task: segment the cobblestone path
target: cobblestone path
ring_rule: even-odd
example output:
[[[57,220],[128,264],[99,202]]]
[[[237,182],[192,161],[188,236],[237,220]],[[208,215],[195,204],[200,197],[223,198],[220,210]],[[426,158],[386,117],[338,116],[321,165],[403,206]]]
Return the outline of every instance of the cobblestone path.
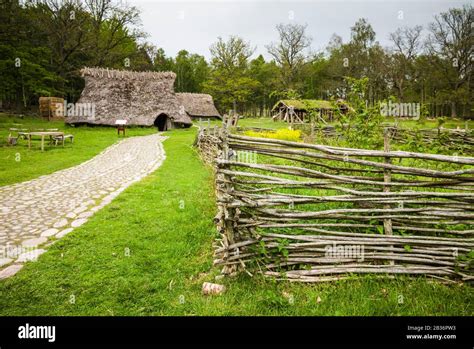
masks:
[[[109,147],[95,157],[77,166],[63,170],[28,181],[7,186],[0,187],[0,279],[11,276],[20,270],[24,262],[33,260],[46,251],[47,246],[86,222],[93,214],[109,203],[127,187],[157,169],[166,157],[161,143],[165,138],[157,134],[148,136],[128,138]]]

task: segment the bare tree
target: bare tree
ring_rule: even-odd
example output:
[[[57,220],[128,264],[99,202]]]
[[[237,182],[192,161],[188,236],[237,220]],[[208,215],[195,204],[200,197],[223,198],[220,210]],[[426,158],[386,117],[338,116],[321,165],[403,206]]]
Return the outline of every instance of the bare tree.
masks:
[[[338,35],[335,33],[333,33],[326,48],[327,52],[330,54],[336,51],[336,50],[340,50],[343,44],[343,42],[342,37]]]
[[[394,43],[395,47],[395,52],[403,56],[405,59],[410,60],[416,57],[417,54],[420,50],[421,44],[421,34],[423,27],[419,25],[411,28],[410,27],[398,28],[395,32],[390,34],[390,40]]]
[[[433,63],[437,65],[443,73],[444,77],[451,87],[453,91],[451,95],[451,116],[457,116],[456,103],[461,99],[461,95],[470,95],[460,90],[466,85],[469,90],[469,84],[465,84],[472,78],[473,70],[474,46],[474,35],[472,34],[474,18],[474,8],[470,5],[466,5],[461,8],[453,8],[435,17],[435,21],[429,25],[431,33],[427,42],[427,47],[430,53],[434,56],[438,56],[442,60],[433,60]]]
[[[390,39],[394,44],[394,52],[391,57],[392,61],[392,69],[389,70],[392,77],[392,81],[397,91],[399,100],[404,101],[404,93],[406,80],[411,77],[413,70],[413,66],[414,60],[419,52],[421,47],[421,33],[424,27],[420,26],[399,28],[393,33],[389,35]]]
[[[293,84],[298,73],[306,61],[306,57],[304,53],[305,49],[310,46],[312,39],[306,35],[306,31],[307,25],[291,24],[280,24],[276,26],[279,36],[279,42],[273,42],[266,47],[268,51],[273,57],[277,63],[282,69],[282,79],[284,84],[288,87],[292,87]]]

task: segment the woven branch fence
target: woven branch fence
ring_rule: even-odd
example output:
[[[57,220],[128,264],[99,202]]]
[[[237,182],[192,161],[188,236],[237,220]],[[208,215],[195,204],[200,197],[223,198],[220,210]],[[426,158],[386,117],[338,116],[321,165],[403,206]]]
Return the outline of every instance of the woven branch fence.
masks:
[[[391,126],[386,128],[391,131],[394,140],[399,143],[406,143],[409,138],[420,138],[421,141],[426,144],[432,144],[436,142],[440,143],[448,149],[452,149],[465,148],[469,155],[474,154],[474,130],[454,129],[448,129],[444,128],[436,129],[422,129],[418,131]]]
[[[468,281],[473,279],[472,258],[474,243],[474,158],[398,151],[390,151],[389,136],[385,137],[384,150],[368,150],[326,146],[230,134],[225,128],[211,131],[200,131],[197,144],[205,161],[214,164],[216,172],[216,192],[218,211],[215,219],[220,235],[215,247],[215,264],[223,267],[222,272],[228,274],[244,270],[250,274],[257,272],[278,279],[307,282],[329,281],[344,278],[351,274],[371,273],[387,276],[393,274],[424,275],[448,281],[453,279]]]
[[[222,131],[222,129],[217,127],[212,128],[210,127],[200,127],[195,144],[197,148],[203,162],[209,165],[214,165],[216,160],[219,156]]]
[[[413,139],[416,139],[428,145],[433,145],[437,143],[441,145],[445,148],[454,151],[461,150],[470,155],[474,155],[474,130],[441,128],[437,129],[423,129],[415,130],[389,125],[383,125],[380,132],[386,130],[390,131],[392,141],[403,145]],[[333,125],[326,125],[320,126],[303,124],[295,126],[295,128],[300,129],[309,134],[318,134],[328,138],[333,138],[344,137]]]

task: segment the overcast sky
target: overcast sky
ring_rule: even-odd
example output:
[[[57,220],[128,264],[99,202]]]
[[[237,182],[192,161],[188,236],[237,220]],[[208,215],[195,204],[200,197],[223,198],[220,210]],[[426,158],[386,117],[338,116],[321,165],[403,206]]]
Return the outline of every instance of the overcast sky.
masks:
[[[399,27],[421,24],[426,28],[428,23],[432,21],[434,15],[453,7],[460,7],[470,1],[436,0],[411,0],[394,1],[372,0],[341,0],[325,1],[317,0],[295,1],[250,0],[240,1],[204,1],[128,0],[128,2],[141,10],[143,29],[151,36],[146,40],[164,49],[167,55],[175,56],[179,50],[184,49],[192,53],[197,53],[209,58],[209,47],[219,36],[226,38],[230,35],[238,35],[251,42],[252,46],[257,46],[257,53],[269,57],[264,46],[278,38],[274,27],[279,23],[296,23],[308,25],[307,32],[313,38],[312,51],[324,49],[333,33],[338,33],[346,42],[350,36],[350,27],[361,17],[367,18],[376,32],[378,41],[384,46],[390,45],[388,35]]]

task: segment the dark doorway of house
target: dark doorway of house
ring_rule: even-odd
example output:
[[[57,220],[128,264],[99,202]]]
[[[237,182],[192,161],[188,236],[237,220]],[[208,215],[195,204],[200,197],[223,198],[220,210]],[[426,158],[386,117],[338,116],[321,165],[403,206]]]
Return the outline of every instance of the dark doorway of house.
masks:
[[[157,115],[159,116],[155,119],[154,124],[158,129],[160,131],[166,131],[167,129],[167,123],[168,117],[167,115],[162,113],[163,114]]]

